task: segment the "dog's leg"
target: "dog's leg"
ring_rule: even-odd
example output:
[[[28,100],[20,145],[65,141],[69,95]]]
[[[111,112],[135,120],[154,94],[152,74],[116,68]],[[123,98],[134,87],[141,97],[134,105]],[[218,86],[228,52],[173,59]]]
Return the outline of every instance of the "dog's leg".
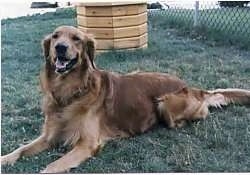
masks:
[[[169,128],[175,128],[176,126],[176,122],[172,116],[172,115],[168,113],[164,113],[166,114],[163,114],[164,119],[166,124],[167,124]]]
[[[59,129],[60,125],[57,125],[50,120],[47,119],[50,117],[46,116],[45,117],[45,123],[43,127],[43,131],[42,135],[30,143],[26,145],[22,146],[11,153],[4,156],[1,156],[1,165],[9,164],[13,164],[22,156],[26,156],[33,155],[45,150],[50,146],[51,142],[55,142],[54,139],[56,136],[58,132],[58,127]]]
[[[59,159],[54,162],[50,163],[46,168],[45,170],[41,171],[41,173],[59,173],[68,171],[72,168],[76,167],[82,162],[89,158],[98,151],[100,145],[97,144],[93,144],[93,142],[85,142],[79,141],[72,150]]]
[[[30,143],[26,145],[22,146],[11,153],[1,157],[1,165],[9,164],[13,164],[22,156],[30,155],[38,153],[48,148],[49,147],[49,143],[47,142],[46,137],[42,135]]]
[[[205,119],[206,119],[207,116],[209,112],[208,106],[207,104],[203,102],[197,109],[193,114],[192,113],[190,117],[189,115],[189,120]]]
[[[179,120],[175,122],[177,128],[181,128],[182,127],[186,124],[186,120]]]

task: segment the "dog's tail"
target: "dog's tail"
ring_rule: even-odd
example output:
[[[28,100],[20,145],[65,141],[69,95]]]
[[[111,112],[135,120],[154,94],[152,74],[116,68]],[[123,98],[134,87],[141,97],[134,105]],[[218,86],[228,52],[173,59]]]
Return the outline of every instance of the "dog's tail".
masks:
[[[228,88],[230,89],[218,89],[210,91],[205,91],[205,101],[208,106],[216,107],[220,107],[232,103],[244,105],[250,106],[250,90],[238,89],[234,89]]]

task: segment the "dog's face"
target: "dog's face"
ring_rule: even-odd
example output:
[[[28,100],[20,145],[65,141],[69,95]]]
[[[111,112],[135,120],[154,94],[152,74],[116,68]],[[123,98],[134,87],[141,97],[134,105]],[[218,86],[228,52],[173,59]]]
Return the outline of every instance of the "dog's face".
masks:
[[[65,74],[78,67],[83,66],[86,68],[89,67],[95,68],[94,62],[95,48],[95,42],[92,37],[83,32],[76,28],[71,26],[61,26],[56,29],[53,33],[48,35],[42,42],[44,55],[47,61],[48,61],[55,67],[55,72],[61,74]]]

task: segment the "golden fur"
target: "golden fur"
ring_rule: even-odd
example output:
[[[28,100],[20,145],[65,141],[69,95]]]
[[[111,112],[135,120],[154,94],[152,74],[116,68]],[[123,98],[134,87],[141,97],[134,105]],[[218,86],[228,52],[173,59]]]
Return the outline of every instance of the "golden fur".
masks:
[[[181,90],[187,86],[185,82],[176,77],[162,73],[146,73],[141,72],[124,75],[109,72],[98,69],[94,64],[95,50],[95,42],[90,35],[88,35],[73,27],[65,26],[61,26],[43,40],[42,45],[45,58],[45,62],[40,74],[40,82],[43,95],[42,106],[42,110],[45,116],[45,120],[41,136],[32,142],[19,148],[11,153],[1,157],[1,164],[12,164],[22,156],[31,155],[38,153],[52,146],[56,143],[63,143],[71,146],[72,150],[54,162],[48,165],[42,172],[47,173],[54,173],[67,171],[94,155],[104,143],[110,139],[118,137],[127,137],[144,132],[152,127],[159,120],[157,106],[154,101],[158,97]],[[196,96],[193,98],[191,94],[190,100],[197,100]],[[175,102],[177,106],[180,104]]]
[[[170,128],[181,127],[184,125],[187,120],[205,119],[209,112],[208,106],[221,107],[221,105],[226,105],[230,103],[250,104],[250,91],[246,90],[238,89],[219,89],[212,91],[208,91],[192,88],[185,87],[181,90],[176,92],[164,94],[164,95],[156,99],[157,104],[160,114],[164,119],[167,123]]]

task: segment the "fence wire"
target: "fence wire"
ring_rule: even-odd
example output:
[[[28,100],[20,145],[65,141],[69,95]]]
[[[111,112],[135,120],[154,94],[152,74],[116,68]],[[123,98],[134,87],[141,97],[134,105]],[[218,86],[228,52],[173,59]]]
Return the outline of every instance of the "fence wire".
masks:
[[[163,9],[159,10],[149,10],[149,17],[155,18],[156,16],[167,22],[171,25],[184,26],[190,28],[190,29],[195,28],[200,28],[201,30],[205,30],[211,32],[218,32],[225,37],[232,38],[236,39],[238,43],[243,40],[248,44],[250,44],[250,6],[238,7],[223,7],[219,5],[219,2],[210,2],[200,1],[202,2],[197,1],[192,3],[186,4],[174,3],[178,1],[166,1],[163,3]]]

